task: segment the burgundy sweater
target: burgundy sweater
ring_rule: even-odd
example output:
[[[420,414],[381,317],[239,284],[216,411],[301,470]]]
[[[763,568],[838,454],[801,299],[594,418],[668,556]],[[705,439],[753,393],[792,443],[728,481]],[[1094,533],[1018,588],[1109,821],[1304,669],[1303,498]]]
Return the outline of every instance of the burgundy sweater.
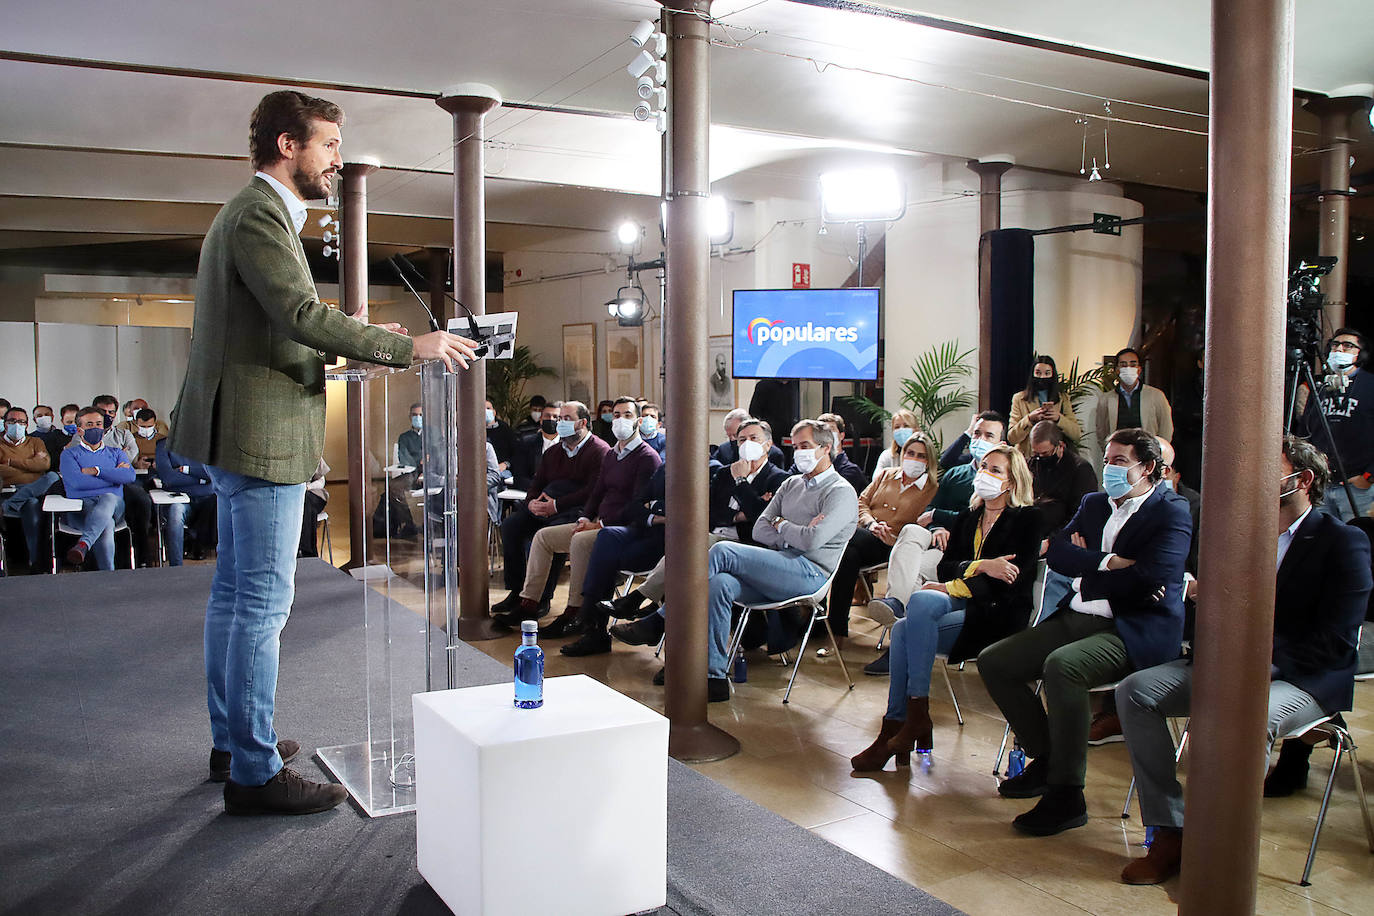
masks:
[[[527,492],[529,500],[535,498],[553,481],[570,480],[576,485],[575,489],[556,498],[555,505],[559,512],[584,505],[597,483],[603,460],[609,450],[605,442],[590,434],[575,457],[570,458],[560,442],[544,452],[533,480]]]
[[[603,460],[598,481],[587,501],[582,515],[590,519],[599,519],[606,525],[626,525],[626,509],[634,507],[634,497],[663,462],[658,452],[641,439],[627,454],[618,458],[615,448],[609,448]]]

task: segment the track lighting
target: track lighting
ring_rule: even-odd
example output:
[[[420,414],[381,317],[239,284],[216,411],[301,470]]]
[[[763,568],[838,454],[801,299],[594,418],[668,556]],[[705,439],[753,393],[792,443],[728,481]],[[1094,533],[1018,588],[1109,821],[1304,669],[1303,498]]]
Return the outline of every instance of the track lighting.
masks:
[[[633,112],[633,117],[639,121],[648,121],[654,119],[654,112],[648,101],[642,100],[635,105]]]
[[[653,79],[649,74],[638,78],[636,86],[638,96],[642,99],[650,99],[655,89],[655,84]]]
[[[630,34],[629,39],[635,47],[642,47],[648,42],[655,31],[655,27],[653,22],[649,20],[641,20],[634,28]]]
[[[646,50],[642,50],[636,55],[627,66],[626,70],[632,78],[637,78],[643,75],[656,64],[656,58]]]

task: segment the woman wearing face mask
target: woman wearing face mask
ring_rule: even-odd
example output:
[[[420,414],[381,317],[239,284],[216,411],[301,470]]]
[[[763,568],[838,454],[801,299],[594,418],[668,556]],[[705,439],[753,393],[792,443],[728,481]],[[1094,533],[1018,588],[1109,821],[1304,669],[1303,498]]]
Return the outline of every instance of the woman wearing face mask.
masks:
[[[1023,455],[1029,459],[1031,452],[1029,434],[1032,427],[1043,419],[1055,422],[1073,447],[1082,436],[1081,426],[1075,415],[1071,401],[1060,392],[1057,369],[1054,359],[1047,355],[1038,355],[1024,390],[1013,395],[1006,438],[1009,443],[1018,447]]]
[[[592,433],[600,438],[611,446],[617,445],[617,441],[612,431],[613,411],[614,401],[608,399],[600,402],[594,415],[591,426]]]
[[[900,409],[891,416],[892,446],[882,452],[878,459],[871,479],[876,482],[881,474],[888,469],[900,466],[902,450],[910,436],[920,428],[918,420],[912,410]]]
[[[1021,452],[1006,444],[999,444],[984,456],[974,482],[974,495],[955,521],[938,572],[939,581],[928,583],[909,598],[904,619],[898,620],[891,632],[891,674],[888,709],[875,743],[850,760],[856,771],[880,770],[895,754],[899,766],[909,765],[911,751],[928,752],[933,748],[933,726],[929,714],[929,692],[936,653],[946,653],[950,664],[977,656],[982,648],[1026,627],[1032,608],[1031,596],[1042,529],[1039,510],[1033,506],[1031,473]]]
[[[851,598],[854,592],[860,569],[887,561],[900,530],[907,524],[914,524],[933,498],[938,488],[937,475],[925,435],[920,432],[910,432],[900,453],[899,465],[883,472],[860,495],[858,503],[858,524],[838,564],[829,599],[829,625],[837,645],[841,646],[848,633]],[[827,655],[830,651],[827,646],[820,654]]]

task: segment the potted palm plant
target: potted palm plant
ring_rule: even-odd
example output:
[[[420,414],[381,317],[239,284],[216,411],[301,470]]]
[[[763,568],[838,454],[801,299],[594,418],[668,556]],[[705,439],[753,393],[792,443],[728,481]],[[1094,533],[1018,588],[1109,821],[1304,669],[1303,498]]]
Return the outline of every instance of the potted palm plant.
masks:
[[[940,420],[956,411],[973,407],[976,394],[964,386],[963,380],[973,376],[973,367],[969,361],[974,349],[961,351],[957,339],[934,346],[920,355],[910,368],[910,374],[901,380],[900,404],[915,413],[935,455],[943,452],[943,445],[937,429]],[[858,413],[866,419],[886,424],[892,415],[881,405],[865,397],[853,397],[848,399]]]
[[[494,360],[487,363],[486,370],[487,393],[496,416],[512,427],[516,426],[526,414],[528,401],[525,391],[526,382],[534,378],[558,376],[552,368],[540,365],[535,360],[529,347],[522,345],[516,347],[510,359]]]

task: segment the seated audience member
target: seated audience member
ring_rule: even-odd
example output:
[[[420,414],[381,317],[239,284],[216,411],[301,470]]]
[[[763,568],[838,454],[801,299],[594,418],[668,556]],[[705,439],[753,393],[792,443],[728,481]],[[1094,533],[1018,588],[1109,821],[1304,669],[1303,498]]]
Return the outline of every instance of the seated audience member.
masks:
[[[487,398],[485,402],[485,413],[486,435],[487,440],[494,448],[500,470],[508,471],[515,452],[516,435],[509,425],[497,417],[491,400]]]
[[[901,461],[901,452],[908,438],[920,428],[918,419],[912,411],[902,408],[893,413],[890,422],[892,437],[892,446],[884,449],[877,460],[871,479],[875,482],[883,471],[899,466]]]
[[[136,406],[136,401],[132,399],[125,402],[121,408],[122,418],[119,423],[120,426],[131,431],[133,427],[133,420],[136,413],[140,408]]]
[[[931,675],[937,653],[946,653],[951,664],[976,657],[983,648],[1025,628],[1032,610],[1032,592],[1043,524],[1033,502],[1030,470],[1020,452],[1004,443],[983,456],[969,506],[956,517],[936,577],[911,596],[906,605],[906,615],[891,628],[892,668],[887,711],[874,744],[850,759],[855,771],[881,770],[894,754],[900,767],[909,764],[911,750],[928,753],[933,747],[933,725],[928,712]]]
[[[1139,353],[1130,347],[1119,350],[1115,358],[1118,380],[1112,388],[1099,394],[1094,409],[1094,424],[1098,442],[1104,444],[1115,430],[1126,428],[1142,428],[1153,435],[1168,440],[1173,439],[1173,423],[1170,405],[1163,391],[1140,381],[1141,363]]]
[[[326,476],[330,469],[321,457],[314,473],[305,488],[301,532],[298,550],[298,557],[318,557],[317,535],[319,514],[324,511],[328,500],[328,493],[326,489]]]
[[[40,437],[52,429],[55,424],[55,417],[53,409],[47,405],[35,405],[32,416],[32,421],[34,425],[34,434]]]
[[[613,429],[618,445],[605,451],[597,480],[575,522],[542,527],[533,537],[519,607],[496,618],[498,622],[515,628],[520,621],[540,617],[540,600],[549,580],[553,555],[562,554],[569,556],[570,570],[567,606],[560,618],[546,629],[552,638],[565,635],[577,625],[580,614],[586,568],[599,530],[607,525],[622,525],[639,512],[634,497],[643,491],[649,479],[662,463],[657,453],[639,438],[635,401],[627,397],[616,400],[613,409]],[[587,655],[610,651],[610,639],[603,629],[600,633],[588,631],[581,640],[561,648],[564,655]]]
[[[663,429],[663,421],[662,412],[658,405],[646,401],[640,408],[641,412],[638,431],[643,442],[651,447],[662,457],[666,446],[666,435]]]
[[[517,435],[527,431],[538,431],[543,412],[548,403],[544,397],[536,394],[529,399],[528,416],[520,420],[515,429]]]
[[[831,461],[833,469],[854,488],[856,494],[862,492],[870,481],[864,474],[861,468],[851,460],[841,445],[845,430],[844,419],[837,414],[823,413],[817,419],[829,428],[832,436]],[[796,475],[802,473],[795,461],[789,473]]]
[[[153,507],[147,491],[138,481],[136,475],[135,480],[125,485],[122,493],[124,518],[133,540],[136,566],[143,567],[150,565],[149,541],[152,534]],[[114,424],[120,404],[113,395],[98,395],[91,404],[103,414],[106,433],[103,445],[118,448],[124,452],[131,466],[137,469],[137,460],[139,456],[138,438],[129,430]],[[78,447],[75,438],[68,448]]]
[[[613,447],[616,443],[612,430],[614,399],[607,399],[599,402],[591,425],[592,433]]]
[[[399,434],[396,443],[397,465],[414,468],[418,470],[423,467],[424,447],[422,436],[423,428],[423,408],[418,401],[409,406],[409,427]]]
[[[1011,798],[1041,797],[1035,807],[1014,819],[1013,827],[1032,835],[1051,835],[1087,823],[1083,792],[1090,713],[1090,688],[1122,679],[1134,671],[1171,661],[1180,655],[1184,616],[1182,602],[1183,576],[1191,529],[1186,500],[1159,484],[1163,466],[1156,438],[1141,428],[1115,431],[1105,445],[1104,492],[1087,495],[1074,517],[1049,544],[1048,566],[1074,580],[1058,611],[1032,628],[990,645],[977,657],[980,676],[1030,759],[1022,773],[1000,783],[999,794]],[[1043,682],[1044,704],[1030,686],[1035,679]]]
[[[1061,427],[1051,420],[1042,420],[1035,424],[1026,440],[1029,445],[1029,464],[1032,475],[1036,506],[1040,508],[1046,539],[1057,533],[1077,511],[1084,496],[1098,489],[1097,477],[1089,463],[1079,456],[1065,437]]]
[[[727,413],[723,422],[725,441],[711,447],[710,454],[711,461],[717,465],[728,466],[740,460],[736,438],[741,423],[750,417],[749,412],[742,408],[735,408]],[[768,461],[780,469],[786,468],[783,452],[775,444],[771,444],[767,455]],[[771,424],[765,423],[771,431]]]
[[[494,615],[517,624],[524,619],[537,619],[546,613],[557,581],[550,567],[545,568],[536,608],[526,610],[522,606],[521,592],[527,580],[527,555],[538,532],[547,526],[559,526],[576,521],[582,516],[584,506],[598,482],[609,447],[590,432],[590,413],[585,405],[577,401],[564,401],[559,407],[545,409],[544,430],[548,428],[548,410],[556,410],[559,418],[551,422],[559,444],[555,447],[546,447],[527,492],[526,501],[511,512],[501,523],[504,561],[504,583],[510,594],[491,608]]]
[[[1185,571],[1196,577],[1199,545],[1201,495],[1183,483],[1181,475],[1174,465],[1175,451],[1172,445],[1166,440],[1158,438],[1163,466],[1162,484],[1183,496],[1187,502],[1192,522],[1192,537]]]
[[[997,411],[987,410],[974,415],[971,419],[969,427],[944,449],[940,456],[939,465],[942,478],[945,476],[943,472],[954,469],[962,465],[968,465],[972,459],[976,458],[971,449],[971,441],[977,437],[976,431],[981,420],[988,418],[994,419],[1002,425],[1002,432],[997,441],[1005,441],[1006,418]]]
[[[657,563],[656,570],[663,565],[665,522],[665,464],[661,464],[634,499],[635,508],[626,507],[622,525],[602,527],[597,534],[582,585],[582,612],[571,632],[585,634],[578,642],[566,647],[569,655],[595,654],[604,646],[609,651],[610,644],[606,634],[609,619],[615,615],[610,602],[620,570],[642,571]],[[570,635],[570,630],[563,630],[562,635]]]
[[[20,520],[27,550],[26,562],[31,571],[39,567],[39,548],[43,529],[41,504],[49,488],[57,481],[58,475],[51,470],[52,464],[47,448],[37,437],[27,435],[28,415],[22,407],[11,407],[3,415],[3,432],[0,436],[0,485],[17,487],[14,492],[4,497],[0,509],[5,517],[16,517]]]
[[[1317,509],[1330,477],[1325,457],[1310,443],[1289,435],[1283,439],[1277,532],[1277,567],[1271,678],[1268,695],[1268,742],[1311,722],[1352,708],[1358,634],[1372,588],[1370,544],[1364,533]],[[1116,695],[1136,780],[1143,824],[1156,828],[1147,856],[1129,862],[1120,878],[1126,884],[1159,884],[1180,871],[1185,796],[1176,776],[1175,751],[1166,718],[1189,715],[1193,665],[1189,657],[1135,672],[1118,684]],[[1288,795],[1305,786],[1312,744],[1300,737],[1284,741],[1275,767],[1264,780],[1264,796]],[[1253,753],[1256,748],[1244,748],[1237,753]]]
[[[186,553],[185,532],[188,527],[191,531],[190,553],[193,559],[204,559],[205,552],[217,544],[217,525],[216,498],[208,472],[202,464],[171,452],[168,447],[166,436],[156,439],[155,468],[163,489],[171,492],[184,494],[190,498],[190,503],[173,503],[162,507],[162,519],[165,524],[168,566],[181,566]],[[140,411],[137,419],[141,422],[143,413],[152,411]]]
[[[125,420],[117,425],[137,435],[137,417],[139,412],[151,408],[146,400],[141,398],[135,398],[124,405]],[[166,437],[169,433],[169,429],[166,423],[155,416],[156,435]]]
[[[422,485],[424,471],[423,410],[419,401],[409,405],[408,428],[399,433],[395,447],[395,470],[389,471],[385,493],[380,495],[371,520],[373,537],[379,539],[388,537],[414,538],[419,530],[411,511],[410,492]],[[412,468],[409,472],[398,469]],[[439,485],[435,480],[431,485]]]
[[[562,402],[548,404],[542,409],[540,425],[532,430],[523,431],[517,435],[515,453],[511,468],[513,486],[519,489],[528,490],[537,472],[544,453],[561,441],[557,429]]]
[[[88,552],[93,554],[98,570],[114,570],[114,529],[124,514],[123,490],[134,485],[136,477],[127,455],[122,449],[103,444],[106,437],[105,421],[110,417],[104,411],[91,407],[78,412],[77,421],[81,435],[61,455],[61,474],[67,497],[82,501],[82,509],[68,514],[68,523],[81,532],[75,545],[67,551],[66,558],[71,565],[79,567],[84,563]]]
[[[790,476],[767,458],[773,450],[771,429],[765,421],[746,417],[736,428],[738,458],[731,465],[714,469],[710,482],[708,522],[710,526],[709,541],[731,540],[753,545],[753,526],[783,482]],[[651,603],[650,611],[662,604],[665,592],[665,563],[661,560],[640,586],[615,601],[602,601],[599,606],[606,615],[629,620],[644,617],[643,606],[646,601]],[[611,635],[631,645],[641,645],[657,641],[662,629],[661,618],[656,617],[633,632],[619,625],[611,629]]]
[[[69,445],[76,432],[76,414],[79,409],[79,405],[67,404],[62,406],[51,427],[47,432],[39,432],[38,436],[47,448],[52,460],[52,466],[57,469],[60,465],[60,452]]]
[[[919,523],[927,528],[948,527],[966,506],[972,483],[982,458],[994,447],[1005,440],[1005,418],[997,411],[983,411],[975,416],[968,430],[958,438],[965,441],[959,446],[959,439],[943,453],[940,466],[941,492],[931,506],[928,517]],[[957,448],[970,458],[961,464],[950,466],[943,460]]]
[[[157,444],[167,437],[165,432],[159,432],[159,421],[155,412],[148,408],[142,408],[135,413],[133,430],[135,434],[138,454],[132,463],[135,469],[149,470],[155,467]]]
[[[708,561],[708,701],[715,702],[729,700],[728,655],[733,605],[738,602],[776,601],[814,592],[822,587],[835,568],[857,525],[858,497],[856,490],[835,471],[831,461],[834,439],[829,424],[805,418],[791,430],[796,465],[800,473],[785,480],[753,527],[754,545],[722,541],[711,546]],[[669,613],[665,605],[658,613]]]
[[[0,411],[7,413],[13,405],[6,399],[0,396]],[[1,417],[4,413],[0,413]]]
[[[937,475],[930,466],[932,456],[925,435],[916,431],[907,437],[899,466],[886,471],[863,491],[859,498],[858,525],[839,562],[828,601],[829,625],[831,632],[840,648],[847,637],[851,602],[861,568],[886,562],[901,530],[917,521],[938,491]]]
[[[1009,443],[1016,446],[1026,458],[1031,457],[1030,432],[1036,424],[1046,420],[1057,426],[1063,437],[1069,440],[1069,450],[1074,452],[1076,443],[1082,436],[1081,426],[1074,413],[1072,401],[1060,391],[1058,371],[1053,358],[1047,355],[1039,355],[1036,359],[1024,390],[1013,395],[1006,437]]]

